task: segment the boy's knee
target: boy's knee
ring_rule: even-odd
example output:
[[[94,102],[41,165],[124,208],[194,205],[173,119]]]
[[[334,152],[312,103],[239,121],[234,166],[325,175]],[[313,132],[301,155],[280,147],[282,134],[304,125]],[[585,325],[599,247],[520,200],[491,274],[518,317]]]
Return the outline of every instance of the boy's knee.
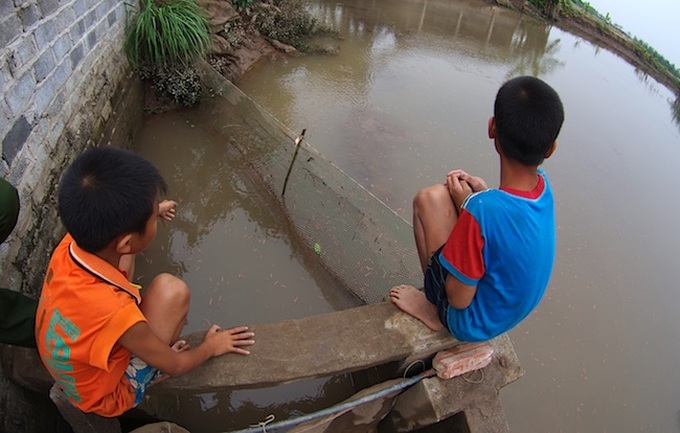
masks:
[[[189,304],[191,295],[188,285],[181,279],[171,274],[163,273],[155,277],[151,285],[157,286],[156,296],[162,297],[164,301],[170,302],[179,306]]]
[[[420,209],[430,207],[439,204],[444,200],[450,201],[451,198],[447,188],[442,184],[437,184],[420,189],[416,194],[413,201],[413,206]]]

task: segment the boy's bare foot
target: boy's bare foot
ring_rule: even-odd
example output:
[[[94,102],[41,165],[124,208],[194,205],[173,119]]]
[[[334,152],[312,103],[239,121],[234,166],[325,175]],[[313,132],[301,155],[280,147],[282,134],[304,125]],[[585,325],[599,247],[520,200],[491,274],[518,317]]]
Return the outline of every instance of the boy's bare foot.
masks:
[[[408,285],[400,285],[392,288],[389,294],[390,300],[401,310],[420,320],[433,331],[438,331],[444,328],[439,319],[436,306],[430,303],[427,299],[424,292]]]

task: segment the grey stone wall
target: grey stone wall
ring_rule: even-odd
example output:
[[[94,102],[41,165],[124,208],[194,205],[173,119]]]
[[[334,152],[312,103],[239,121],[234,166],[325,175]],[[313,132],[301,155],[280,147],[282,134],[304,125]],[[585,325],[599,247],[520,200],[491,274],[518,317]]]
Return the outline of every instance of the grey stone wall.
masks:
[[[38,296],[47,262],[54,247],[64,233],[56,209],[56,191],[61,173],[74,157],[87,147],[108,144],[129,148],[132,144],[132,136],[142,123],[143,97],[141,84],[128,63],[123,52],[125,22],[129,7],[121,0],[0,0],[0,175],[18,188],[21,201],[21,209],[17,226],[7,241],[0,246],[0,286],[22,291],[32,297]],[[30,391],[9,380],[0,364],[0,431],[9,433],[24,432],[65,431],[46,394]]]
[[[123,99],[127,98],[136,80],[123,52],[125,22],[129,7],[121,0],[2,0],[0,6],[0,120],[1,155],[0,175],[19,189],[22,207],[17,227],[9,239],[0,248],[0,286],[14,288],[36,297],[40,290],[42,273],[55,242],[62,234],[55,208],[55,193],[60,173],[72,158],[88,146],[116,140],[115,145],[126,146],[129,141],[126,137],[110,137],[111,132],[122,133],[110,123],[122,120],[112,115]],[[133,131],[141,116],[141,105],[122,130]]]

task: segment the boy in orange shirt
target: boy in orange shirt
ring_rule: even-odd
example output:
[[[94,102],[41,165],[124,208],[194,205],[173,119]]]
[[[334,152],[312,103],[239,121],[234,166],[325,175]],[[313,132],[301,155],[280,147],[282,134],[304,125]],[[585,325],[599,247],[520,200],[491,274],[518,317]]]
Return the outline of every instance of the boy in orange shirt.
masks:
[[[146,388],[164,375],[180,375],[200,365],[211,357],[231,352],[246,355],[250,353],[241,347],[254,344],[253,333],[243,326],[225,330],[213,325],[199,346],[190,349],[179,337],[188,315],[190,295],[188,287],[181,279],[169,274],[161,274],[155,277],[144,290],[143,300],[138,285],[131,283],[134,270],[134,255],[144,250],[155,237],[158,218],[172,220],[176,203],[169,201],[159,202],[158,197],[165,189],[165,182],[153,164],[133,153],[110,147],[98,147],[81,154],[65,172],[59,189],[59,212],[67,234],[53,252],[46,275],[36,317],[36,338],[41,358],[52,376],[74,405],[84,412],[93,412],[106,417],[117,416],[141,403]]]

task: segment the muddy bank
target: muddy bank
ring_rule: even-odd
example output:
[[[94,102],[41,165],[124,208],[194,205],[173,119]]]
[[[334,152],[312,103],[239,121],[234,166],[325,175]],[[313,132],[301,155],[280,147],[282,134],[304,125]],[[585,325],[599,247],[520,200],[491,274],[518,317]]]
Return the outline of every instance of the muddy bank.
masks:
[[[281,1],[273,0],[257,0],[247,8],[235,8],[231,0],[196,0],[207,13],[211,29],[211,49],[208,55],[208,61],[222,76],[235,83],[259,58],[280,52],[285,55],[297,55],[299,47],[304,45],[304,36],[314,30],[313,19],[307,15],[300,0]],[[671,70],[659,63],[647,50],[625,33],[611,24],[590,14],[574,5],[556,7],[550,14],[538,9],[526,0],[484,0],[488,3],[515,10],[549,22],[563,30],[589,41],[619,56],[642,73],[651,77],[680,96],[680,78],[676,77]],[[146,80],[145,112],[152,113],[167,111],[182,105],[158,90],[161,83]],[[178,86],[186,86],[186,82],[194,80],[199,87],[198,78],[189,74],[176,81]]]
[[[291,41],[281,41],[263,36],[257,29],[254,16],[260,15],[260,21],[268,20],[276,26],[286,27],[291,25],[291,15],[304,14],[300,1],[287,2],[288,6],[284,11],[273,0],[257,2],[258,8],[235,11],[230,1],[218,0],[198,0],[210,12],[213,31],[213,50],[211,63],[229,80],[236,82],[248,68],[262,56],[278,51],[289,54],[298,52],[290,45]],[[646,75],[652,77],[680,96],[680,79],[670,70],[659,62],[642,46],[628,35],[613,25],[581,9],[571,3],[567,6],[558,6],[548,13],[535,7],[528,0],[485,0],[488,2],[519,11],[547,21],[565,31],[587,40],[617,55]],[[288,31],[279,31],[281,35]],[[269,14],[268,18],[261,17]]]
[[[279,52],[289,55],[295,55],[299,51],[292,45],[299,45],[303,34],[313,30],[313,20],[307,16],[299,0],[279,2],[275,0],[256,1],[250,7],[236,9],[231,0],[197,0],[198,5],[203,8],[209,21],[211,37],[211,47],[207,57],[209,63],[221,74],[230,81],[235,82],[256,62],[262,57]],[[183,72],[180,77],[170,76],[145,80],[145,113],[157,113],[167,111],[182,105],[192,105],[176,101],[166,92],[174,86],[183,87],[190,85],[200,86],[198,77],[192,67]],[[267,32],[268,36],[262,34],[261,29]]]

